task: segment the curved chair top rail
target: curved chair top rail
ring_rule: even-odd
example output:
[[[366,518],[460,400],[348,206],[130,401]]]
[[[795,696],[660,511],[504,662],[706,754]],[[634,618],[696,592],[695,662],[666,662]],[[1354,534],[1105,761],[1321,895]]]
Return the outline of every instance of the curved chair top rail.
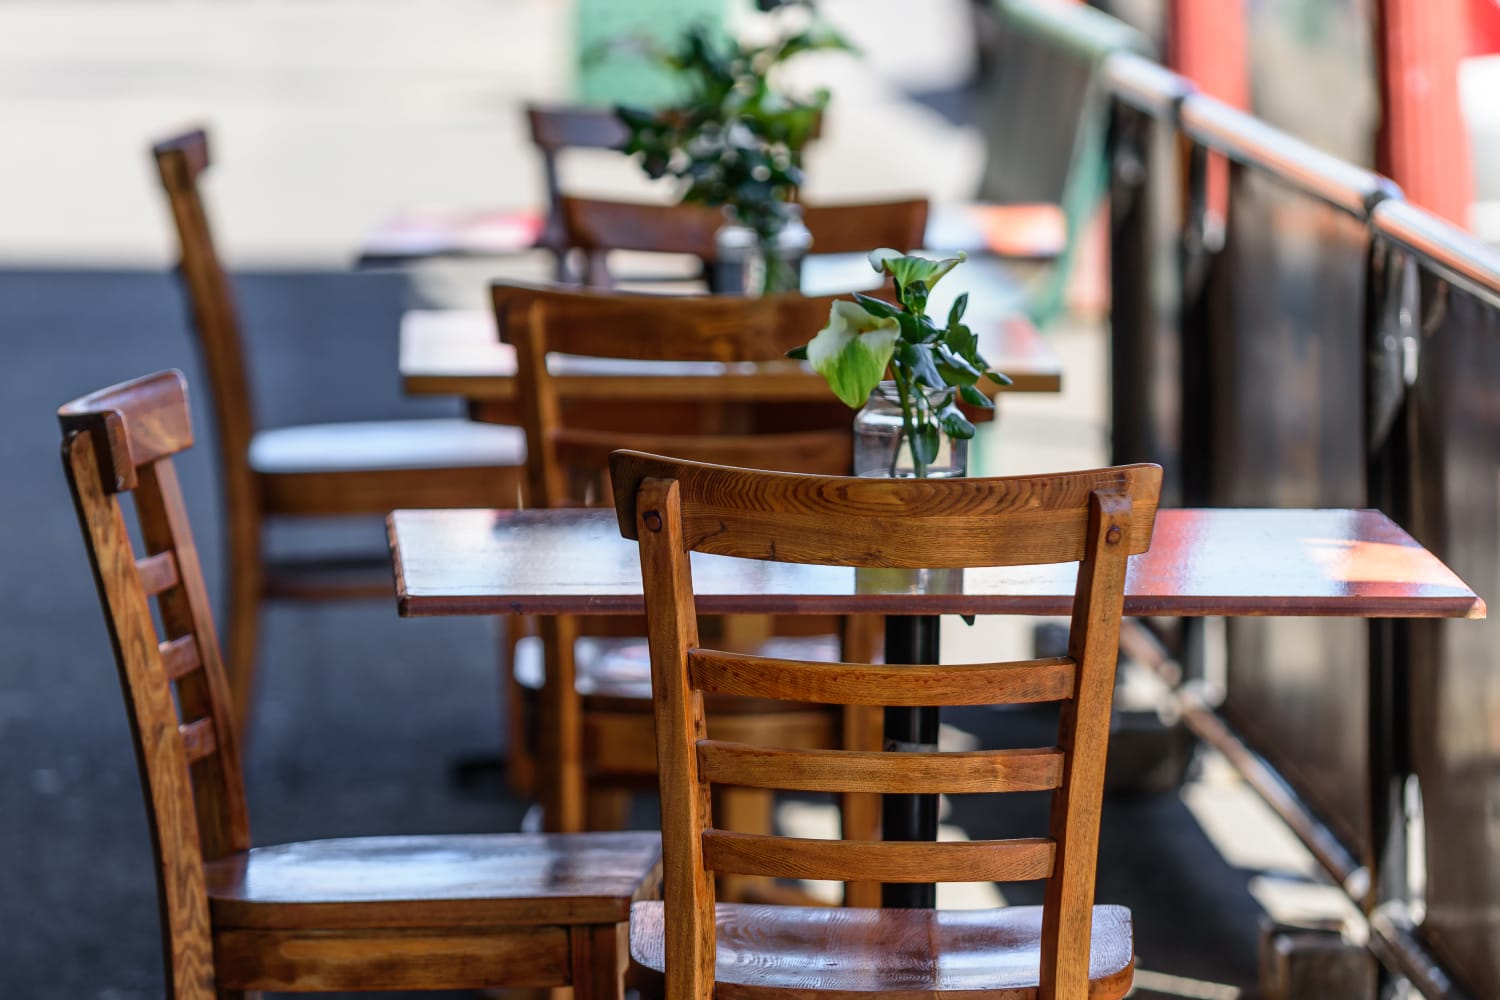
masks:
[[[137,488],[137,468],[185,450],[193,444],[185,378],[179,370],[170,369],[97,391],[64,404],[57,410],[60,423],[66,433],[87,433],[94,436],[103,487],[107,492],[126,492]]]
[[[1416,256],[1424,267],[1471,292],[1496,308],[1500,308],[1500,251],[1431,213],[1402,201],[1386,201],[1377,206],[1373,214],[1374,230],[1377,238],[1387,241]]]
[[[529,104],[526,109],[527,119],[533,142],[540,148],[553,153],[569,147],[583,148],[614,149],[623,146],[629,137],[628,129],[611,108],[563,104]]]
[[[1183,101],[1197,92],[1192,82],[1186,78],[1172,72],[1153,60],[1130,52],[1119,52],[1108,57],[1102,68],[1103,81],[1114,98],[1122,103],[1163,121],[1177,123]]]
[[[683,537],[694,551],[780,562],[896,568],[946,568],[1056,563],[1084,558],[1091,493],[1113,494],[1133,500],[1126,552],[1139,555],[1150,547],[1161,481],[1160,466],[1140,464],[1038,476],[940,479],[899,479],[826,476],[741,469],[622,450],[613,453],[609,463],[618,523],[623,537],[638,538],[638,492],[644,479],[674,479],[693,510],[684,516]],[[828,550],[828,524],[839,519],[860,526],[860,537],[841,537],[839,551]],[[996,532],[996,518],[1002,514],[1010,531]]]
[[[1393,181],[1351,164],[1272,127],[1260,119],[1208,97],[1196,94],[1188,96],[1181,104],[1181,122],[1184,133],[1197,144],[1247,166],[1262,170],[1313,196],[1360,219],[1367,220],[1376,203],[1403,196]]]

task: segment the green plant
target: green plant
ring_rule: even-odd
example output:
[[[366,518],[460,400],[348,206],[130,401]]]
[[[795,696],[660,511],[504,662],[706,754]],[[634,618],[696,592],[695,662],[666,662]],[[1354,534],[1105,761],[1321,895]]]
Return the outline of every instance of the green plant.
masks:
[[[938,454],[941,433],[960,439],[973,438],[976,429],[957,404],[960,400],[975,407],[990,408],[994,405],[976,386],[983,377],[1003,386],[1011,383],[1007,376],[991,369],[978,351],[977,335],[963,322],[968,300],[967,292],[957,297],[941,327],[926,311],[929,294],[941,278],[966,259],[964,255],[936,260],[881,248],[868,254],[874,270],[892,278],[897,304],[855,292],[854,301],[838,300],[832,306],[828,324],[806,345],[787,352],[790,357],[805,359],[823,376],[839,399],[854,409],[863,405],[889,371],[902,412],[903,440],[908,446],[916,476],[921,477]]]
[[[631,135],[623,150],[639,156],[643,169],[651,178],[674,177],[680,184],[682,201],[732,208],[736,221],[752,229],[765,252],[793,213],[788,204],[802,180],[801,156],[805,144],[817,131],[830,96],[826,88],[800,98],[774,86],[775,69],[793,56],[815,50],[851,50],[834,31],[815,23],[766,45],[747,45],[730,38],[720,43],[706,26],[693,26],[672,49],[647,48],[654,59],[677,73],[685,94],[679,105],[656,111],[620,105],[616,111]]]

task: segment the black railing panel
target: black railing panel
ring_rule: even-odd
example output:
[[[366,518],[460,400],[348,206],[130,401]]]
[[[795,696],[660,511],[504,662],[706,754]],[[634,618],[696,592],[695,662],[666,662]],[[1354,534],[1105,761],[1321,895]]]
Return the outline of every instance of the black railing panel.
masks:
[[[1417,309],[1410,322],[1411,345],[1396,344],[1409,392],[1387,449],[1400,457],[1405,476],[1393,476],[1392,506],[1406,506],[1406,528],[1490,602],[1500,593],[1500,254],[1412,206],[1392,204],[1376,210],[1376,230],[1387,274],[1399,275],[1404,264],[1417,269]],[[1417,934],[1474,996],[1500,996],[1500,617],[1485,621],[1411,622],[1406,645],[1410,766],[1419,783],[1425,823],[1425,912]]]
[[[1184,315],[1183,468],[1186,502],[1228,506],[1359,507],[1368,503],[1365,437],[1366,362],[1372,311],[1369,304],[1370,207],[1397,192],[1388,182],[1314,149],[1207,97],[1190,97],[1182,105],[1183,130],[1197,149],[1198,261],[1187,255]],[[1374,866],[1369,627],[1363,622],[1313,619],[1234,619],[1228,624],[1228,673],[1222,714],[1250,745],[1283,774],[1317,816],[1364,865]],[[1230,163],[1226,217],[1220,230],[1203,191],[1205,153],[1226,157]]]

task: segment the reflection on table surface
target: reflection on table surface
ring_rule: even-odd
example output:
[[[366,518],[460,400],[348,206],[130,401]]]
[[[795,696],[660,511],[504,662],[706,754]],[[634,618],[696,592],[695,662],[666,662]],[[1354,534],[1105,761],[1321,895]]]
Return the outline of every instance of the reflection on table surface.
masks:
[[[1131,560],[1125,608],[1128,615],[1255,615],[1374,617],[1484,617],[1485,603],[1446,566],[1378,510],[1165,509],[1158,512],[1152,550]],[[387,519],[402,615],[613,613],[643,610],[636,544],[621,538],[613,510],[398,510]],[[760,612],[791,613],[1065,614],[1071,609],[1075,564],[966,570],[960,586],[913,591],[908,576],[882,584],[878,574],[857,580],[853,569],[761,562],[695,554],[693,564],[700,609],[707,613]]]

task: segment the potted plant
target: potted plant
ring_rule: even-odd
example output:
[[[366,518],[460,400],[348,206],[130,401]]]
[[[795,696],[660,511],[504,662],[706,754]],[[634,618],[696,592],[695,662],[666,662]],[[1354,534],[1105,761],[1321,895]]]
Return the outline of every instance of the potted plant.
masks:
[[[680,183],[682,201],[725,208],[727,225],[718,240],[723,260],[738,265],[734,288],[721,287],[716,290],[756,293],[792,290],[798,286],[800,260],[811,242],[792,198],[803,179],[801,162],[804,146],[817,131],[830,94],[823,88],[803,98],[775,86],[776,68],[797,54],[818,50],[851,50],[846,41],[817,21],[766,45],[747,45],[730,38],[721,43],[702,25],[689,30],[676,48],[649,50],[662,64],[676,71],[685,90],[681,104],[657,111],[620,105],[616,111],[630,132],[624,151],[639,155],[643,169],[651,178],[673,177]]]
[[[855,420],[857,475],[953,476],[965,474],[967,443],[976,429],[959,406],[960,402],[988,409],[994,404],[976,385],[984,378],[1003,386],[1011,383],[1007,376],[991,369],[978,351],[977,336],[963,321],[969,295],[958,295],[942,325],[926,312],[930,292],[944,275],[966,259],[964,254],[938,260],[878,248],[868,256],[873,268],[893,281],[896,303],[858,293],[833,303],[828,323],[808,344],[789,352],[789,356],[807,360],[846,405],[861,409]]]

